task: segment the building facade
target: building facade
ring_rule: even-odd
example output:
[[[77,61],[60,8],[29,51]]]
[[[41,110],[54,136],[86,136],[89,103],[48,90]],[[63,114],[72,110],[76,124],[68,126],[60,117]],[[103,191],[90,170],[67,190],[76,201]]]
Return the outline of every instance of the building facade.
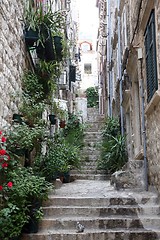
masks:
[[[110,0],[106,1],[96,1],[99,8],[100,23],[108,18],[106,29],[107,33],[107,37],[103,38],[102,33],[99,36],[99,40],[98,44],[100,45],[100,38],[106,39],[105,44],[105,56],[101,57],[99,68],[99,78],[101,78],[102,90],[102,98],[105,99],[105,107],[108,116],[118,116],[121,122],[121,133],[127,135],[127,147],[129,160],[140,160],[144,161],[144,179],[146,188],[152,186],[160,192],[160,161],[159,140],[160,136],[159,132],[160,124],[159,120],[160,114],[160,98],[159,92],[160,72],[159,68],[160,64],[160,56],[159,58],[160,44],[159,38],[160,30],[160,1],[149,1],[138,0],[134,1],[126,0]],[[107,15],[103,14],[102,4],[105,5]],[[99,57],[103,51],[98,47]]]
[[[40,3],[44,4],[43,12],[46,13],[50,1],[30,1],[32,0],[24,1],[19,0],[17,1],[3,1],[0,5],[0,29],[1,33],[0,40],[0,105],[0,125],[5,126],[11,123],[13,114],[14,113],[18,112],[19,103],[20,99],[16,98],[17,92],[21,93],[21,80],[24,74],[27,69],[35,72],[35,66],[33,65],[39,61],[36,54],[29,50],[29,52],[25,40],[25,24],[26,8],[29,3],[35,8]],[[65,17],[65,28],[64,32],[68,49],[67,57],[63,63],[62,68],[62,73],[59,79],[57,79],[58,90],[56,93],[55,98],[68,102],[69,108],[72,112],[72,103],[74,99],[74,93],[76,90],[76,85],[74,84],[76,76],[75,74],[71,80],[70,77],[69,66],[76,62],[75,58],[77,42],[78,32],[77,23],[78,25],[78,16],[74,14],[77,12],[76,6],[74,3],[77,1],[72,1],[66,0],[64,1],[58,0],[52,2],[52,12],[59,11],[63,13]]]

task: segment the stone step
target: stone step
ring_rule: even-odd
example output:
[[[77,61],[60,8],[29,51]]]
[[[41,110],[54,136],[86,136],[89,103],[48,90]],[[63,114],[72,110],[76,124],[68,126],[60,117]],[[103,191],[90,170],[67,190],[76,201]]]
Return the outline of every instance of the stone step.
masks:
[[[145,239],[152,240],[159,240],[160,238],[160,231],[156,229],[155,232],[144,229],[121,229],[117,230],[109,229],[103,230],[105,229],[97,230],[92,229],[94,228],[89,229],[85,229],[83,233],[76,233],[76,229],[74,228],[75,229],[71,229],[68,231],[64,230],[58,231],[60,230],[53,230],[42,232],[35,234],[23,235],[23,240],[74,240],[123,240],[147,240]]]
[[[82,173],[85,174],[83,173],[88,174],[102,174],[107,175],[105,171],[103,170],[99,170],[92,168],[89,169],[88,167],[84,166],[83,167],[81,170],[82,171],[72,170],[70,172],[71,175],[82,174]]]
[[[156,227],[158,229],[160,225],[160,217],[153,216],[147,217],[144,216],[140,218],[136,216],[117,216],[99,217],[89,216],[91,217],[82,216],[76,215],[78,216],[68,216],[64,217],[60,216],[58,218],[50,217],[45,217],[40,221],[39,226],[40,231],[44,231],[46,229],[50,230],[51,229],[55,229],[59,230],[64,229],[74,229],[76,225],[77,222],[79,222],[85,226],[85,228],[104,229],[112,228],[113,229],[119,228],[128,229],[136,229],[143,228],[143,224],[147,224],[148,228],[152,228],[152,226]]]
[[[86,129],[87,132],[102,132],[103,127],[103,123],[101,122],[95,121],[97,122],[89,122],[88,124],[86,123],[87,126]]]
[[[114,205],[105,207],[106,206],[102,207],[96,206],[97,207],[87,206],[82,206],[84,207],[77,206],[73,206],[69,205],[71,206],[55,206],[43,207],[44,215],[45,217],[49,217],[54,216],[54,218],[59,218],[60,216],[64,217],[68,216],[72,217],[73,216],[82,216],[87,217],[91,216],[102,217],[106,217],[115,215],[119,215],[128,216],[128,215],[133,216],[139,216],[143,214],[151,216],[152,214],[156,215],[160,214],[160,206],[158,205],[153,206],[141,207],[137,205],[131,205],[133,206],[128,205],[122,206],[118,205]]]
[[[92,138],[101,140],[102,133],[97,131],[95,132],[85,132],[84,139],[92,139]]]
[[[84,155],[87,154],[85,155],[92,154],[99,155],[100,154],[100,150],[96,148],[90,147],[84,147],[82,151],[83,156]]]
[[[96,161],[99,157],[101,155],[97,154],[93,154],[87,153],[89,154],[84,154],[83,157],[84,161],[88,162],[92,162]]]
[[[136,192],[135,195],[136,199],[132,197],[120,197],[117,192],[114,197],[96,197],[67,197],[65,196],[59,197],[53,194],[54,195],[50,194],[49,197],[49,198],[44,204],[44,206],[70,206],[68,205],[75,206],[90,206],[95,207],[100,206],[102,207],[119,205],[124,206],[132,205],[134,206],[138,204],[141,204],[146,207],[149,206],[153,205],[151,204],[157,205],[157,196],[155,195],[151,197],[149,196],[141,196],[143,197],[137,196]],[[108,191],[112,191],[113,189],[111,186],[109,189],[108,187]]]
[[[83,174],[78,174],[72,175],[73,179],[89,180],[109,180],[110,178],[110,176],[105,175],[107,174],[102,175],[104,174],[89,174],[81,173]]]

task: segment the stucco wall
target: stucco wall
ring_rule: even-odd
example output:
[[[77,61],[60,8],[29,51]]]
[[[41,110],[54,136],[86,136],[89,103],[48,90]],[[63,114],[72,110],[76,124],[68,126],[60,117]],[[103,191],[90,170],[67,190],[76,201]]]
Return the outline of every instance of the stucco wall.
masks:
[[[21,80],[20,82],[21,76],[25,67],[25,46],[23,38],[23,11],[24,5],[23,0],[1,0],[0,7],[0,126],[6,125],[8,120],[12,117],[12,113],[17,110],[17,105],[15,101],[11,95],[20,89]]]

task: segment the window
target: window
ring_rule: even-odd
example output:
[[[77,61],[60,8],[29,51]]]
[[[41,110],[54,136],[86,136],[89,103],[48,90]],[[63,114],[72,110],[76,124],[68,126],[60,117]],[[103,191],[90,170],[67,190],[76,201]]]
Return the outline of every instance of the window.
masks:
[[[87,74],[92,74],[92,65],[90,64],[84,64],[84,73]]]
[[[147,101],[149,102],[153,96],[155,92],[158,88],[157,71],[156,51],[156,45],[155,26],[155,16],[154,9],[151,13],[146,29],[145,34],[145,42],[146,60],[146,67],[147,85]]]

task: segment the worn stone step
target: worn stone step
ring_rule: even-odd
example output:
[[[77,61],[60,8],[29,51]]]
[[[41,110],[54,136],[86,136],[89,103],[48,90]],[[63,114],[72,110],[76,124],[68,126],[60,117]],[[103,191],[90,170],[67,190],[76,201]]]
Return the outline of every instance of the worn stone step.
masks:
[[[83,174],[78,174],[72,175],[74,179],[77,179],[86,180],[84,179],[89,180],[109,180],[110,178],[110,176],[108,176],[105,174],[89,174],[81,173]]]
[[[88,155],[92,154],[96,155],[100,155],[100,150],[99,149],[94,147],[95,148],[89,147],[84,147],[82,151],[80,152],[84,155]]]
[[[102,133],[98,131],[94,132],[85,132],[84,139],[84,140],[89,139],[96,139],[101,141]]]
[[[101,207],[105,206],[119,205],[123,206],[128,205],[134,206],[138,204],[141,204],[147,206],[151,206],[151,204],[156,204],[157,206],[157,196],[155,195],[151,197],[149,196],[137,196],[136,192],[135,194],[135,198],[131,197],[126,197],[122,196],[120,197],[117,192],[114,197],[99,197],[68,197],[64,196],[60,197],[56,196],[54,193],[49,195],[49,199],[44,203],[46,207],[47,206],[70,206],[68,205],[77,206],[101,206]],[[109,190],[107,191],[111,191],[114,189],[111,187],[107,189]]]
[[[53,216],[56,218],[60,216],[83,216],[85,217],[90,216],[105,217],[109,216],[118,215],[129,216],[127,215],[134,216],[139,216],[143,214],[151,216],[152,214],[156,215],[160,214],[160,209],[159,205],[151,206],[144,207],[144,208],[137,205],[133,206],[128,205],[122,206],[118,205],[105,207],[101,207],[83,206],[84,207],[76,206],[53,206],[45,207],[43,208],[44,214],[44,216]]]
[[[87,161],[85,162],[90,161],[91,162],[92,161],[96,161],[99,157],[99,155],[94,154],[90,154],[86,155],[86,153],[83,157],[84,161]]]
[[[101,132],[103,127],[103,123],[99,122],[90,122],[87,127],[86,130],[88,132]]]
[[[87,217],[76,215],[78,216],[69,216],[65,217],[59,216],[58,218],[50,217],[46,217],[41,220],[39,224],[39,226],[40,230],[51,229],[71,229],[75,227],[77,222],[81,222],[85,227],[85,228],[106,229],[110,228],[115,229],[113,228],[134,229],[143,228],[143,224],[147,224],[148,225],[146,226],[151,228],[153,226],[157,228],[158,229],[160,225],[160,217],[153,216],[147,217],[144,216],[140,218],[136,216],[118,216],[98,217],[92,217],[94,216]]]
[[[90,168],[84,166],[81,171],[73,170],[72,169],[70,173],[71,175],[82,174],[94,174],[97,175],[95,174],[109,175],[103,170],[97,170],[93,168],[88,169]]]
[[[116,229],[96,230],[92,228],[90,229],[85,229],[83,233],[76,233],[76,229],[74,228],[75,229],[71,229],[68,231],[64,230],[58,231],[60,230],[51,230],[43,232],[40,232],[36,234],[32,234],[26,235],[23,236],[23,240],[147,240],[145,239],[152,240],[160,240],[160,231],[156,229],[155,232],[144,229],[128,229],[130,230],[124,229],[120,229],[114,230]]]
[[[75,170],[72,170],[70,174],[73,175],[80,174],[84,173],[82,174],[95,174],[98,172],[94,169],[91,169],[85,168],[85,165],[82,170],[79,172]]]

